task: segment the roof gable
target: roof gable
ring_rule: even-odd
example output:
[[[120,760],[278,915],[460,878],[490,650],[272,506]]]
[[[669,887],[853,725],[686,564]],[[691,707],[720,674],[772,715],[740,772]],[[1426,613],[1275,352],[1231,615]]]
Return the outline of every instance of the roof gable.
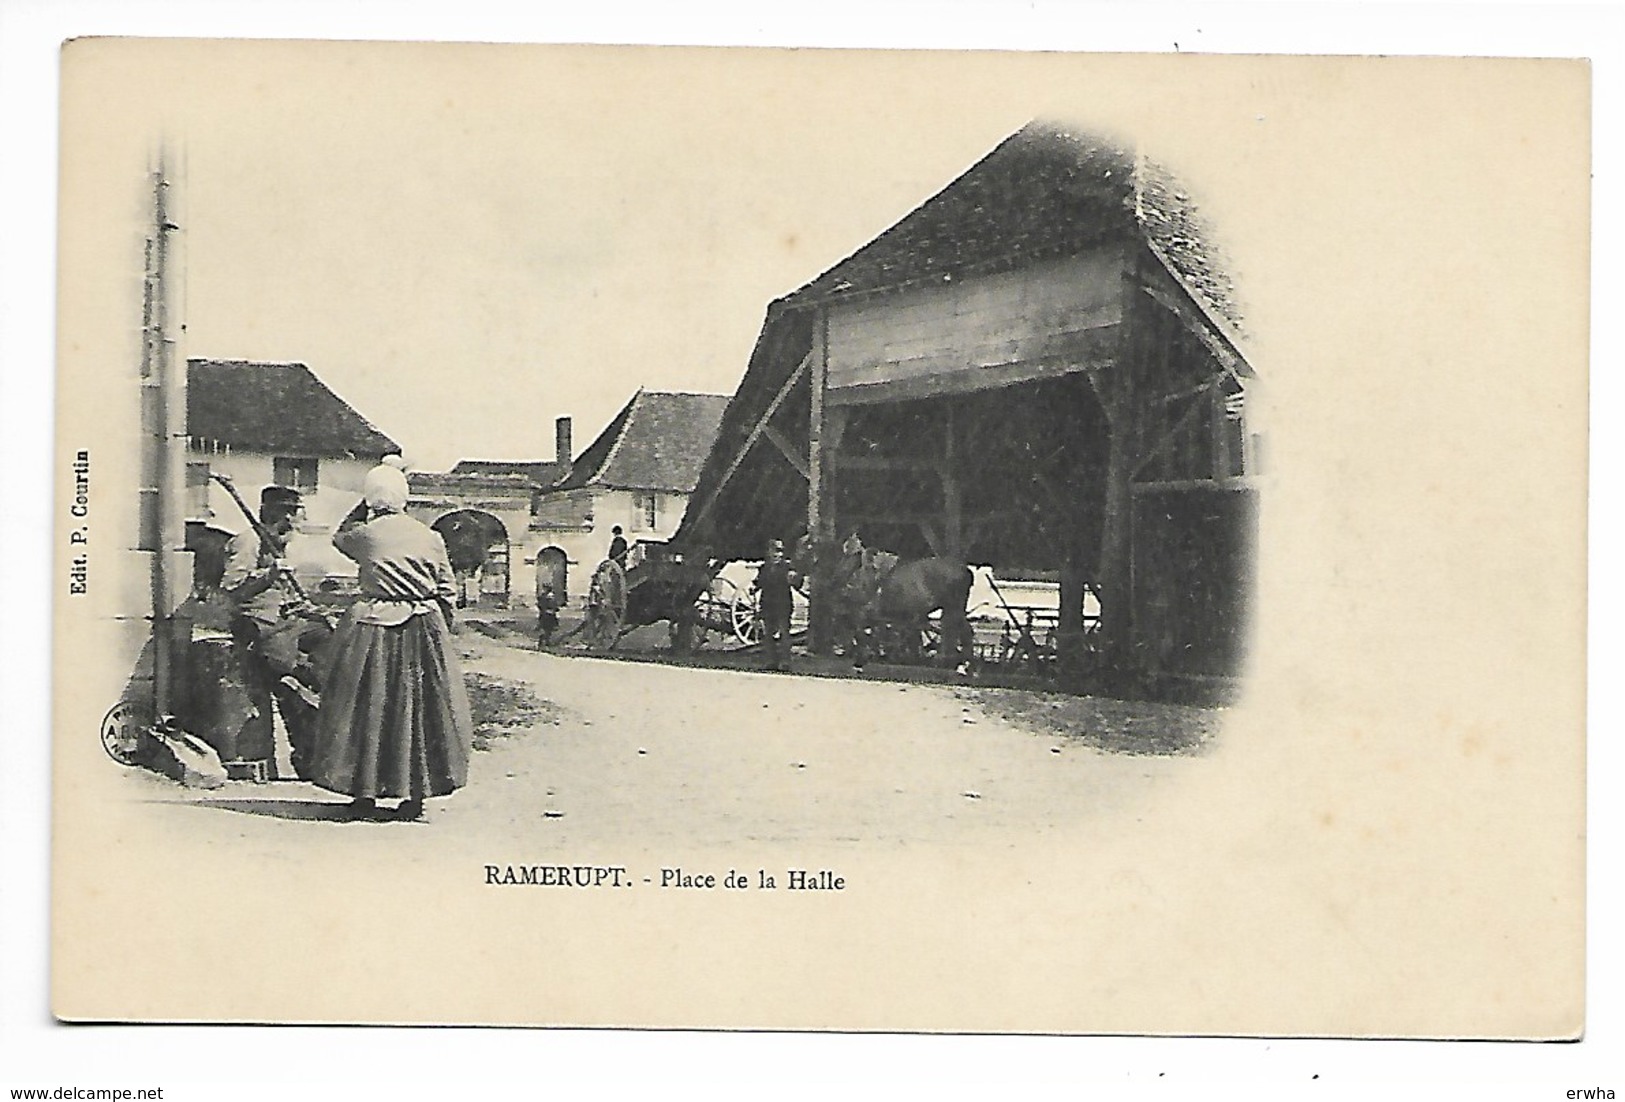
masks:
[[[194,439],[218,442],[236,449],[286,455],[372,458],[399,451],[400,447],[331,390],[303,363],[192,359],[188,363],[187,433]]]
[[[640,390],[573,464],[571,474],[555,488],[570,489],[586,486],[690,493],[714,440],[729,397],[724,395]]]

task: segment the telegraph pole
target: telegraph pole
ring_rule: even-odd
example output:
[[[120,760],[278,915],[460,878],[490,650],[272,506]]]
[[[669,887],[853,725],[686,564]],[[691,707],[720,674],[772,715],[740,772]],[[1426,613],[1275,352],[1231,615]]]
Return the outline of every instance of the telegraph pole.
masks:
[[[183,577],[185,548],[187,425],[187,384],[185,362],[178,357],[180,304],[173,270],[179,227],[175,217],[177,199],[166,152],[159,152],[150,175],[152,222],[145,244],[142,347],[140,367],[142,454],[139,549],[151,553],[152,620],[154,647],[154,706],[158,718],[171,713],[180,695],[177,686],[191,625],[175,615],[189,588],[190,578]]]

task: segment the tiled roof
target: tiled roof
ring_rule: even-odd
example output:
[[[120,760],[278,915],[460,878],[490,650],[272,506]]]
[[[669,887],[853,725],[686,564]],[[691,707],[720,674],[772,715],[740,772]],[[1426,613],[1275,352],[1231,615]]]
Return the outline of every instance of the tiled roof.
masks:
[[[187,433],[193,439],[221,443],[236,449],[296,456],[372,458],[399,451],[400,447],[333,392],[305,364],[234,360],[189,359],[188,363]]]
[[[729,398],[723,395],[640,390],[573,464],[570,475],[554,488],[569,489],[585,486],[691,492],[714,439]]]
[[[861,294],[1018,267],[1049,257],[1070,255],[1103,242],[1143,235],[1161,248],[1185,280],[1207,298],[1211,307],[1234,323],[1230,283],[1212,258],[1194,202],[1165,169],[1107,142],[1058,125],[1034,122],[1011,136],[940,191],[885,232],[786,298],[788,303]]]
[[[515,475],[522,476],[535,485],[543,488],[552,486],[568,474],[571,465],[566,461],[459,460],[449,473],[456,475]]]
[[[948,185],[880,235],[791,294],[770,303],[749,364],[718,431],[719,439],[701,474],[699,490],[674,539],[702,542],[724,555],[746,555],[768,535],[783,536],[806,516],[807,481],[764,447],[743,458],[739,451],[812,345],[814,305],[1010,270],[1117,242],[1145,246],[1144,253],[1166,269],[1179,291],[1218,334],[1214,342],[1234,346],[1238,319],[1228,279],[1206,236],[1196,206],[1166,170],[1129,150],[1063,125],[1035,121],[1007,138]],[[809,403],[798,393],[775,414],[782,426],[788,418],[805,418]],[[732,469],[738,475],[724,485],[724,474]]]

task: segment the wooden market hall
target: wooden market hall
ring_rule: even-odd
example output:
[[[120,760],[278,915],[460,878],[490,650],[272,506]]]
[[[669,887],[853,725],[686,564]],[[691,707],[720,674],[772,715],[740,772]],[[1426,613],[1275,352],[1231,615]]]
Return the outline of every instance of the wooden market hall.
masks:
[[[866,544],[906,556],[938,555],[992,568],[1001,576],[1057,578],[1060,590],[1059,666],[1068,689],[1176,695],[1234,683],[1242,668],[1257,516],[1256,438],[1247,432],[1245,396],[1254,374],[1242,350],[1228,281],[1203,245],[1193,204],[1168,174],[1141,157],[1063,127],[1036,122],[1020,130],[894,226],[812,281],[770,305],[742,382],[728,406],[676,542],[728,559],[758,559],[769,538],[835,541],[856,530]],[[812,614],[814,649],[828,644],[815,583]],[[1099,601],[1099,622],[1085,631],[1085,591]]]

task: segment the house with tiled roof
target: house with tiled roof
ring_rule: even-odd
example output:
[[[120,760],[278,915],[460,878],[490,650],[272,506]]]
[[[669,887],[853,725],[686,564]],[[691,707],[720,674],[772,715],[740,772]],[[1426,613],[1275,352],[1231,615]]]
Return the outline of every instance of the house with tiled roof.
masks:
[[[541,492],[530,527],[537,540],[537,568],[573,598],[585,594],[592,570],[606,555],[614,527],[620,526],[628,542],[669,539],[681,520],[729,399],[727,395],[639,390],[570,466],[569,474],[554,486]]]
[[[242,511],[211,475],[227,475],[253,509],[263,487],[274,484],[298,489],[304,497],[306,521],[289,545],[289,560],[306,579],[355,574],[354,564],[331,548],[331,533],[359,496],[365,473],[385,455],[402,451],[400,446],[330,388],[304,363],[194,358],[187,363],[187,521],[190,540],[205,547],[250,527]]]

